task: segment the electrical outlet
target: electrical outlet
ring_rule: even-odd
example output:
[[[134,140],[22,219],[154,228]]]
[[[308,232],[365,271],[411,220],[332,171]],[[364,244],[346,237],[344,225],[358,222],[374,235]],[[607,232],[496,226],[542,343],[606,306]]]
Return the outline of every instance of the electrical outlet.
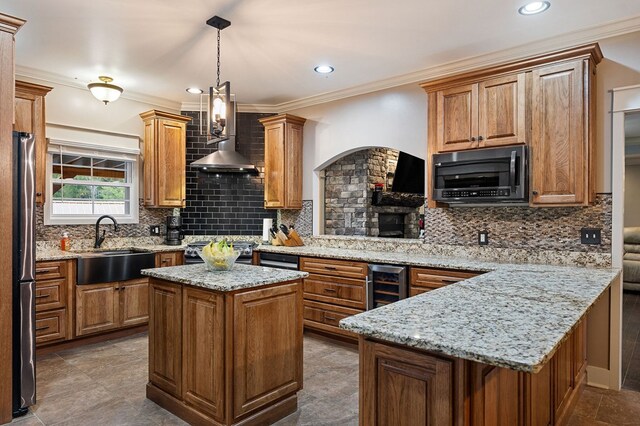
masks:
[[[481,245],[488,245],[489,241],[488,231],[478,231],[478,244]]]
[[[161,234],[160,227],[161,229],[160,225],[151,225],[150,228],[150,235],[153,236],[160,236]]]
[[[581,244],[601,245],[601,228],[581,228]]]

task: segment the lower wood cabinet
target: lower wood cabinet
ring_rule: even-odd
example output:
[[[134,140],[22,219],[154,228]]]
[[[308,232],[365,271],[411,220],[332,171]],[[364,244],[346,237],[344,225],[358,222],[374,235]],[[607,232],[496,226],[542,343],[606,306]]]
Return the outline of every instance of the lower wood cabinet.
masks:
[[[360,425],[436,425],[511,426],[549,426],[566,424],[585,384],[586,372],[586,320],[583,319],[565,341],[560,344],[552,358],[536,373],[527,373],[439,355],[424,351],[366,338],[360,337]]]
[[[474,277],[483,272],[462,271],[456,270],[450,270],[431,268],[425,268],[411,267],[409,274],[409,296],[413,296],[433,290],[448,285]]]
[[[166,267],[184,265],[184,251],[174,251],[172,252],[162,252],[156,253],[155,265],[158,269],[158,267]]]
[[[144,278],[123,282],[76,286],[76,336],[82,336],[136,325],[147,324],[149,312],[148,301],[148,280]]]
[[[268,424],[267,420],[256,420],[264,408],[295,397],[302,386],[302,282],[294,281],[265,288],[242,290],[232,293],[222,293],[156,279],[150,279],[149,376],[150,383],[147,389],[147,397],[192,423],[205,424]],[[168,394],[172,397],[170,405],[164,405]]]
[[[47,345],[61,342],[73,338],[73,311],[74,305],[73,290],[75,283],[75,260],[60,260],[58,261],[42,261],[36,262],[35,306],[36,314],[36,347]]]
[[[36,312],[35,319],[35,328],[36,344],[38,345],[65,340],[69,338],[67,320],[68,322],[67,310],[63,308],[44,312]]]

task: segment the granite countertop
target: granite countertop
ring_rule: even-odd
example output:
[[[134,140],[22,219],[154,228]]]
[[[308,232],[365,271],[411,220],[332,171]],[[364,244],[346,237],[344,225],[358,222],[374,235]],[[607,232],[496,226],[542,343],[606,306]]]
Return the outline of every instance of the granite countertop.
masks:
[[[156,245],[132,245],[114,248],[115,247],[97,249],[93,249],[64,251],[58,249],[44,248],[36,248],[36,261],[45,261],[62,260],[79,258],[84,253],[89,253],[102,251],[123,250],[129,250],[143,252],[155,252],[153,253],[180,251],[185,249],[187,245],[169,245],[160,244]]]
[[[258,251],[282,253],[369,262],[486,272],[476,277],[341,320],[340,327],[361,335],[465,359],[527,372],[538,372],[555,352],[557,348],[580,320],[620,273],[619,269],[488,262],[477,259],[432,256],[416,253],[388,252],[307,246],[299,247],[263,246]]]
[[[221,292],[228,292],[305,278],[309,274],[305,272],[295,271],[248,265],[235,263],[231,271],[219,271],[207,272],[204,264],[196,264],[142,270],[143,275],[174,282],[191,285]]]

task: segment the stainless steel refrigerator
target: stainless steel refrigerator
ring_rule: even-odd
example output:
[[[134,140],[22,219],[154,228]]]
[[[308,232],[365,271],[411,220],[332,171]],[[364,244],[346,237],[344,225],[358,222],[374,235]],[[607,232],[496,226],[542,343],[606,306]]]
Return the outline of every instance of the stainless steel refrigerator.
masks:
[[[20,416],[27,412],[29,406],[35,404],[35,392],[36,388],[35,377],[35,141],[33,135],[27,133],[13,132],[14,195],[13,230],[14,234],[13,241],[14,246],[13,253],[13,415]]]

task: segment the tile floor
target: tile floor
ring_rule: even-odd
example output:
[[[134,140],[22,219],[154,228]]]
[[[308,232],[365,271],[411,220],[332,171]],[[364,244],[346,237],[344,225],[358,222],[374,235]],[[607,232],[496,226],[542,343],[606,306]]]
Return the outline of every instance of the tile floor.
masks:
[[[126,338],[47,355],[39,358],[37,363],[38,403],[27,416],[13,422],[18,426],[47,425],[185,425],[182,421],[145,398],[145,387],[147,380],[147,335],[142,334]],[[304,390],[299,393],[299,411],[276,423],[281,426],[302,425],[357,425],[358,407],[358,354],[355,348],[305,335],[304,348]],[[640,393],[625,389],[620,392],[586,388],[568,425],[575,426],[640,425]]]

